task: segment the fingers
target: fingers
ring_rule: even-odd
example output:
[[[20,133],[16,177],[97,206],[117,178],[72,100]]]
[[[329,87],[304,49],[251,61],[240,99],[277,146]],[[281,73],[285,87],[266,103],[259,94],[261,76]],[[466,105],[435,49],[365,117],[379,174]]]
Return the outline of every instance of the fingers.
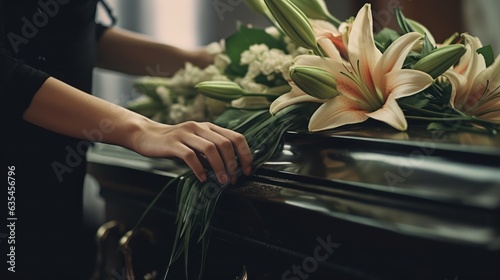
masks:
[[[233,151],[236,151],[244,174],[246,175],[250,175],[252,171],[252,167],[253,159],[251,151],[246,140],[244,136],[236,132],[214,125],[210,127],[214,131],[228,139],[231,143],[233,147]]]
[[[188,146],[194,150],[198,151],[203,154],[209,163],[216,176],[218,181],[222,184],[228,184],[230,179],[226,166],[226,161],[222,158],[224,158],[219,151],[220,148],[217,145],[215,141],[213,142],[201,137],[193,134],[184,139],[183,138],[184,144]],[[209,138],[215,138],[217,137],[211,134]]]
[[[207,180],[207,176],[203,167],[195,151],[191,148],[182,144],[175,147],[175,149],[177,157],[183,160],[189,167],[201,182],[205,182]]]
[[[241,173],[250,175],[252,170],[252,157],[251,152],[245,138],[240,134],[230,130],[222,128],[210,123],[198,123],[194,126],[192,123],[187,126],[192,128],[194,133],[183,139],[183,144],[204,155],[212,168],[218,180],[221,184],[226,184],[230,182],[234,184]],[[238,168],[238,158],[241,164],[241,169]]]

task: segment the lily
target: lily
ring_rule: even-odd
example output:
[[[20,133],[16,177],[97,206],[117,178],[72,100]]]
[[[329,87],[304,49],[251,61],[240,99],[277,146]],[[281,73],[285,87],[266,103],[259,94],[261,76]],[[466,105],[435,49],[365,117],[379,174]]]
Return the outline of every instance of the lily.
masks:
[[[347,52],[343,40],[343,30],[345,33],[348,29],[347,23],[340,23],[339,29],[329,22],[322,20],[310,20],[311,25],[317,42],[326,56],[338,60],[342,60],[342,58],[347,58]]]
[[[309,55],[298,56],[293,62],[297,65],[312,66],[321,68],[329,72],[336,79],[337,89],[340,94],[327,100],[322,100],[312,97],[306,98],[304,93],[297,87],[292,86],[292,91],[275,100],[270,107],[271,113],[276,113],[280,109],[298,102],[324,102],[310,118],[309,131],[319,131],[336,128],[345,125],[363,122],[370,118],[384,122],[397,129],[403,131],[407,130],[407,122],[401,109],[397,103],[397,99],[418,93],[432,84],[433,80],[431,76],[419,70],[407,69],[401,69],[408,54],[422,39],[422,35],[417,32],[412,32],[404,35],[397,39],[383,54],[376,48],[373,35],[373,23],[370,3],[365,5],[358,13],[347,33],[343,33],[343,42],[346,47],[348,61]]]
[[[444,75],[450,82],[452,86],[452,90],[450,100],[450,105],[454,108],[467,115],[495,123],[500,123],[500,56],[497,56],[493,64],[487,67],[483,56],[475,51],[482,46],[478,38],[466,34],[462,34],[467,43],[467,57],[463,58],[460,64],[452,70],[448,70]]]
[[[471,75],[477,75],[478,71],[484,70],[486,68],[486,64],[483,57],[476,52],[479,49],[484,46],[478,38],[465,33],[461,35],[464,39],[466,43],[466,51],[458,63],[453,68],[454,72],[462,75],[468,77]]]

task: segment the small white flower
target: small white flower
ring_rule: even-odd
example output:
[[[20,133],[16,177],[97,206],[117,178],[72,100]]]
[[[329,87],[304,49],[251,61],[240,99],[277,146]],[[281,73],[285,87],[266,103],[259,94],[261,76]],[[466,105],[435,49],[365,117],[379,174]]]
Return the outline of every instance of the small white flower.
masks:
[[[250,46],[249,50],[254,53],[258,56],[260,54],[268,51],[269,49],[267,45],[263,44],[255,44],[251,46]]]
[[[214,55],[222,53],[225,51],[225,47],[223,41],[219,42],[213,42],[207,45],[205,49],[209,54]]]
[[[273,38],[278,39],[279,39],[281,35],[279,30],[275,27],[274,26],[270,26],[270,27],[265,28],[265,32],[272,36]]]
[[[219,54],[214,57],[214,66],[219,69],[219,71],[223,72],[231,62],[231,60],[228,55],[224,54]]]
[[[243,52],[242,53],[240,59],[240,64],[245,65],[249,64],[255,60],[256,60],[256,55],[253,53],[247,50]]]
[[[167,87],[163,86],[159,86],[156,88],[156,92],[161,99],[163,104],[164,104],[167,106],[171,105],[172,101],[171,98],[170,91]]]
[[[178,123],[182,122],[186,120],[187,120],[188,112],[187,107],[184,106],[180,104],[173,104],[170,109],[169,117],[170,121],[171,122],[175,124]]]
[[[269,107],[270,103],[265,97],[242,97],[231,102],[231,106],[235,108],[242,108],[240,109],[249,108],[264,108]]]
[[[268,87],[262,84],[256,83],[253,79],[249,78],[246,78],[242,79],[238,82],[244,91],[254,93],[261,93],[268,89]]]
[[[251,64],[250,62],[246,75],[247,78],[252,78],[252,79],[256,77],[260,74],[261,74],[261,65],[262,63],[258,61],[253,61]]]

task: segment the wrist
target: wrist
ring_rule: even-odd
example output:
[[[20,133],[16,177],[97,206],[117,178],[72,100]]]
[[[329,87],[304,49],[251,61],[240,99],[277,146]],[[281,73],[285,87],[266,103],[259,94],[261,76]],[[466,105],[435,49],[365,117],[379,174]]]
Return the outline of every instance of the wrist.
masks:
[[[149,151],[154,150],[154,147],[150,146],[151,141],[149,141],[157,136],[161,136],[161,133],[166,131],[171,125],[162,124],[154,121],[148,118],[141,116],[130,123],[129,128],[129,138],[127,141],[127,147],[132,150],[140,154],[145,156],[149,156]]]

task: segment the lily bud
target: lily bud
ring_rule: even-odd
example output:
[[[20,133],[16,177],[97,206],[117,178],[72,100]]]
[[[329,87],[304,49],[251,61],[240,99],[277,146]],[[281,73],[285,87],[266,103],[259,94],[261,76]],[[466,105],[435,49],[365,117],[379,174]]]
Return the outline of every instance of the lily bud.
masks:
[[[411,26],[415,31],[420,33],[423,35],[427,34],[427,37],[432,44],[432,45],[436,45],[436,42],[432,34],[431,33],[425,26],[418,22],[414,20],[410,19],[406,19]]]
[[[414,64],[413,69],[419,70],[428,73],[434,80],[448,70],[465,54],[466,50],[465,46],[461,44],[451,44],[453,45],[444,46],[436,49],[431,52],[427,55],[423,57]]]
[[[165,105],[156,101],[151,98],[147,96],[143,96],[127,103],[126,107],[130,110],[140,114],[149,118],[153,117],[157,113],[162,111],[165,110]]]
[[[198,83],[195,87],[199,92],[205,96],[221,101],[228,102],[243,97],[244,93],[243,89],[237,84],[233,82],[227,81],[206,81]]]
[[[330,73],[326,71],[321,68],[309,66],[295,66],[291,68],[290,73],[291,78],[296,85],[306,93],[311,96],[315,97],[319,99],[330,99],[340,94],[337,90],[337,85],[334,77]]]
[[[316,52],[320,53],[312,27],[306,15],[294,4],[289,0],[264,0],[275,19],[279,24],[284,32],[298,45],[305,48],[313,50]]]
[[[151,98],[156,101],[161,102],[161,98],[157,93],[157,88],[161,86],[167,87],[167,89],[170,85],[168,79],[161,77],[153,77],[147,76],[149,77],[144,77],[137,80],[136,81],[133,86],[138,92],[145,95],[150,97]]]
[[[330,14],[324,1],[325,0],[291,0],[291,2],[295,4],[306,16],[312,19],[316,19],[321,20],[328,21],[334,24],[338,27],[342,23]]]

